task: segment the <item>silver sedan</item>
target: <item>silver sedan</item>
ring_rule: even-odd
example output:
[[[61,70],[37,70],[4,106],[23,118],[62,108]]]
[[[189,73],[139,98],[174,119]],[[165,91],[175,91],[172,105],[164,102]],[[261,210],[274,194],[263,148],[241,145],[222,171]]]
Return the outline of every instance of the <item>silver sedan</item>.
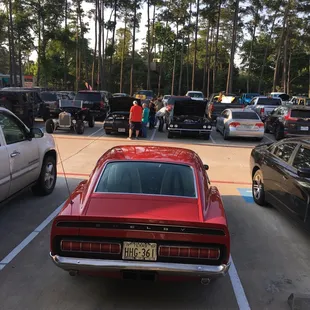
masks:
[[[262,140],[264,136],[264,125],[260,118],[256,112],[242,109],[225,109],[217,119],[216,124],[216,131],[222,133],[225,141],[231,137],[248,137],[255,138],[259,140]]]

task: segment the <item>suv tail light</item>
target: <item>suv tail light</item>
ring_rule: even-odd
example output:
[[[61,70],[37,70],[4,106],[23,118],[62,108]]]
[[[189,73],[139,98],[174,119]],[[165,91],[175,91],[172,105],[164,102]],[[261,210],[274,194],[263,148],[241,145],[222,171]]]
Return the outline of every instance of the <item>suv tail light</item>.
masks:
[[[229,127],[235,127],[240,126],[240,123],[238,122],[233,122],[229,124]]]
[[[265,127],[264,126],[264,123],[260,122],[262,123],[256,123],[255,126],[261,128]]]
[[[260,114],[263,115],[265,111],[265,109],[263,108],[260,109]]]
[[[220,256],[220,249],[218,248],[206,248],[194,247],[172,246],[160,246],[159,249],[159,256],[165,257],[186,258],[203,259],[218,260]]]
[[[291,117],[291,111],[289,111],[287,115],[284,116],[284,119],[287,121],[297,121],[297,118],[293,117]]]
[[[70,252],[84,252],[93,253],[112,254],[120,254],[121,252],[121,245],[118,243],[101,242],[73,241],[62,240],[60,245],[61,251]]]

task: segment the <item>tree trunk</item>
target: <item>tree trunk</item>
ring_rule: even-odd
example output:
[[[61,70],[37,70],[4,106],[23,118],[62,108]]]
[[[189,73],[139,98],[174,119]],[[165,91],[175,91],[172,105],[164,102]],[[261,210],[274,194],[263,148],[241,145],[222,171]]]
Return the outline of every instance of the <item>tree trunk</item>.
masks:
[[[286,32],[284,44],[283,62],[283,66],[282,83],[283,90],[286,94],[287,90],[287,81],[288,73],[287,75],[288,69],[288,54],[289,36],[289,25],[287,25],[285,32]]]
[[[76,22],[76,80],[75,91],[78,92],[79,88],[79,33],[78,24],[79,26],[78,19],[78,13],[77,11]]]
[[[98,69],[97,86],[97,90],[100,90],[102,81],[102,45],[101,41],[102,35],[102,28],[101,9],[101,4],[100,0],[96,0],[98,1],[98,40]]]
[[[22,71],[22,54],[21,45],[20,36],[19,34],[18,43],[18,50],[19,54],[18,52],[19,64],[19,75],[20,87],[23,87]]]
[[[148,53],[147,68],[147,89],[149,90],[151,89],[150,76],[150,61],[151,63],[150,56],[151,58],[150,51],[150,46],[151,42],[150,33],[150,0],[147,0],[147,49]]]
[[[114,0],[114,24],[112,36],[112,40],[111,44],[113,49],[114,49],[115,41],[115,34],[117,19],[117,8],[118,0]],[[109,73],[109,90],[112,91],[112,71],[113,59],[113,55],[110,56]]]
[[[226,93],[230,93],[232,92],[232,88],[234,63],[234,59],[236,47],[236,37],[238,24],[239,6],[239,0],[236,0],[235,5],[235,9],[233,25],[233,34],[232,39],[231,52],[229,65],[227,81],[226,89]]]
[[[135,49],[136,31],[136,25],[137,7],[137,0],[135,0],[134,3],[134,14],[133,21],[134,19],[133,25],[132,44],[132,50],[131,61],[130,80],[130,96],[133,96],[134,78],[134,69],[135,53]]]
[[[9,46],[8,45],[9,51],[9,68],[10,80],[10,84],[8,85],[12,86],[13,81],[13,77],[12,58],[11,41],[10,26],[10,16],[9,12],[8,3],[5,3],[6,7],[7,17],[7,21],[8,25],[7,30],[7,34]]]
[[[309,56],[309,63],[308,68],[309,78],[308,85],[309,83],[308,88],[308,98],[310,98],[310,54]]]
[[[174,87],[175,77],[176,61],[177,43],[178,33],[178,29],[179,25],[177,21],[176,30],[176,34],[174,50],[174,55],[173,70],[172,74],[171,91],[171,95],[174,95]]]
[[[95,70],[97,54],[97,24],[98,10],[98,6],[97,8],[98,1],[96,1],[95,4],[95,43],[93,59],[92,68],[91,86],[94,88],[94,82]]]
[[[178,93],[179,97],[181,94],[182,84],[183,68],[183,61],[184,45],[184,35],[183,33],[182,40],[182,45],[180,61],[180,74],[179,78]]]
[[[17,79],[16,64],[15,55],[16,57],[15,50],[15,44],[13,26],[13,15],[12,0],[9,0],[9,23],[11,42],[11,52],[12,70],[12,74],[14,82],[13,83],[14,86],[17,86]]]
[[[212,42],[213,43],[209,44],[209,50],[208,55],[209,53],[208,62],[208,66],[207,64],[208,68],[207,81],[207,98],[209,98],[210,94],[210,80],[211,72],[210,72],[211,70],[210,65],[211,61],[212,47],[214,41],[213,40],[213,35],[214,29],[215,28],[211,27],[211,35],[210,35]]]
[[[198,30],[199,12],[200,0],[197,0],[197,10],[196,14],[197,14],[196,18],[195,33],[195,39],[194,44],[195,48],[194,53],[194,58],[192,72],[192,85],[191,89],[194,90],[195,88],[195,74],[197,59],[197,38]]]
[[[124,32],[123,39],[122,56],[121,60],[120,77],[120,87],[119,92],[122,93],[123,91],[123,77],[124,65],[125,51],[126,43],[125,45],[126,39],[127,21],[127,11],[125,17]]]
[[[64,45],[64,78],[63,85],[64,89],[67,89],[67,79],[68,79],[67,75],[68,71],[67,72],[68,64],[68,54],[67,56],[68,43],[67,45],[68,41],[66,37],[66,41]],[[68,0],[65,0],[65,29],[67,35],[68,25]]]
[[[206,37],[206,49],[204,65],[203,78],[203,92],[206,97],[206,77],[208,69],[208,65],[209,51],[209,40],[210,26],[210,22],[208,22],[207,32]]]
[[[258,13],[258,8],[256,13],[255,11],[255,20],[254,25],[252,38],[249,57],[249,62],[247,76],[247,93],[251,92],[250,91],[250,82],[251,76],[252,58],[254,42],[256,37],[257,22],[256,24],[256,16]]]
[[[106,83],[105,82],[105,60],[104,62],[105,56],[105,48],[104,41],[105,43],[104,25],[105,22],[104,17],[104,10],[105,4],[104,0],[102,0],[101,5],[101,23],[102,45],[102,58],[101,56],[102,64],[102,70],[101,85],[101,89],[103,89],[104,91]]]
[[[277,91],[276,90],[277,85],[278,81],[278,68],[279,70],[281,52],[283,44],[284,37],[285,31],[286,26],[289,12],[290,8],[290,4],[291,0],[289,0],[286,6],[284,15],[282,31],[281,33],[279,45],[278,47],[276,59],[274,72],[273,83],[273,92]]]
[[[189,82],[190,78],[189,76],[190,74],[189,66],[190,50],[190,31],[188,34],[188,38],[187,55],[187,63],[186,67],[187,71],[187,90],[189,90],[190,86]],[[189,26],[191,25],[192,9],[192,2],[190,2],[189,11]]]
[[[41,85],[40,84],[41,74],[41,0],[38,0],[38,36],[38,46],[37,71],[37,86]]]
[[[216,35],[215,44],[215,53],[214,60],[213,77],[213,81],[212,90],[213,94],[215,92],[215,88],[217,75],[218,51],[218,47],[219,31],[220,25],[221,9],[221,5],[222,1],[220,0],[219,1],[218,8],[217,25]]]
[[[287,77],[286,86],[287,84],[286,89],[286,93],[289,94],[290,92],[290,84],[291,68],[291,64],[292,52],[290,49],[289,55],[288,66]]]
[[[108,44],[109,35],[109,31],[107,28],[106,32],[105,43],[106,48]],[[112,9],[110,14],[109,21],[110,23],[113,13],[114,13],[114,9]],[[107,56],[105,52],[105,61],[107,58]]]
[[[268,38],[267,44],[265,49],[263,61],[261,70],[259,82],[258,87],[258,93],[262,92],[261,91],[261,87],[263,79],[264,71],[266,65],[268,50],[269,45],[270,47],[271,40],[273,33],[277,16],[278,11],[276,11],[273,16],[273,20],[272,25]]]

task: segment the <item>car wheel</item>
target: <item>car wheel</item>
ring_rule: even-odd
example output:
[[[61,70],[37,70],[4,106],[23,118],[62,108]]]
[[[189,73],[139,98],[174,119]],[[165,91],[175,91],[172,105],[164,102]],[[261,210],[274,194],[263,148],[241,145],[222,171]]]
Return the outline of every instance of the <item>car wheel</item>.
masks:
[[[169,139],[173,138],[173,134],[170,132],[168,132],[168,137],[167,135],[168,139]]]
[[[57,175],[57,168],[55,158],[52,156],[46,156],[43,161],[43,162],[41,170],[40,175],[36,183],[32,188],[33,193],[36,195],[44,196],[52,193],[54,189],[56,183]]]
[[[77,134],[83,134],[85,129],[85,126],[83,121],[81,120],[77,120],[75,128]]]
[[[111,131],[105,131],[106,136],[107,135],[111,135]]]
[[[223,131],[223,136],[224,140],[229,140],[229,136],[225,127]]]
[[[263,180],[263,176],[261,170],[257,170],[254,175],[252,181],[252,195],[255,202],[256,203],[261,206],[263,206],[266,204],[265,199],[265,194]]]
[[[275,135],[275,138],[277,141],[283,139],[284,137],[283,131],[280,125],[278,125],[275,130],[274,137]]]
[[[52,134],[54,132],[55,128],[55,127],[54,123],[52,119],[48,119],[45,124],[45,128],[47,133]]]
[[[90,120],[88,121],[88,125],[91,129],[92,128],[95,126],[95,120],[94,116],[90,116]]]
[[[207,134],[203,136],[204,141],[205,140],[209,140],[210,138],[210,134]]]

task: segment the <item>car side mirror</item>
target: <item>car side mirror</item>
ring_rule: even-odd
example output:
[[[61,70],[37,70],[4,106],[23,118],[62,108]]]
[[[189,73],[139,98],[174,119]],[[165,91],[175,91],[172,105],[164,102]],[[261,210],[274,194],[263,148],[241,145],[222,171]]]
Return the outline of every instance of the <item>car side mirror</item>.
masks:
[[[209,170],[209,166],[206,164],[204,164],[204,166],[205,170]]]
[[[44,131],[43,133],[42,129],[38,128],[31,128],[30,130],[30,134],[32,138],[42,138],[44,135]]]
[[[299,177],[310,178],[310,168],[301,168],[297,170],[297,174]]]

